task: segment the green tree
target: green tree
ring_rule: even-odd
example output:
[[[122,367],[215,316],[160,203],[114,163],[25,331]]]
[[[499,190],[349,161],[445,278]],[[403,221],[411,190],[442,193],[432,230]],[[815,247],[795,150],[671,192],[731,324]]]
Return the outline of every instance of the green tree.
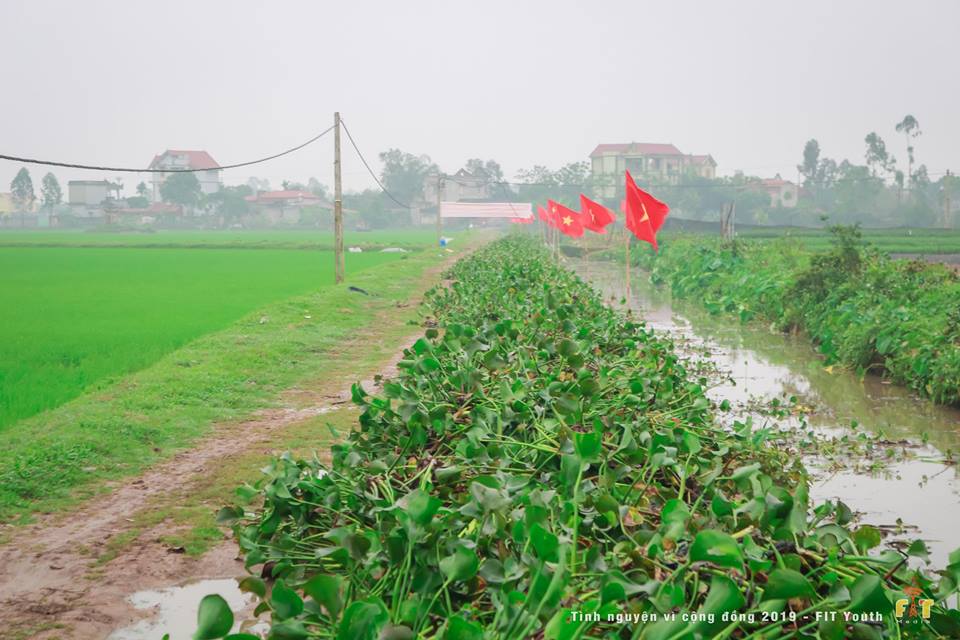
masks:
[[[804,186],[808,187],[812,187],[817,178],[817,174],[820,162],[820,148],[817,139],[809,139],[804,147],[803,154],[803,162],[796,167],[800,173],[804,178]]]
[[[202,195],[201,186],[195,174],[191,172],[180,172],[169,175],[160,187],[161,198],[166,202],[180,205],[187,208],[193,208],[199,204]]]
[[[240,185],[238,186],[227,186],[208,196],[208,203],[212,206],[214,213],[223,217],[225,223],[230,220],[238,218],[248,214],[250,210],[250,204],[245,198],[253,194],[252,188],[247,185]]]
[[[30,209],[36,198],[32,181],[29,172],[26,167],[22,167],[15,176],[10,185],[11,197],[18,211],[25,211]]]
[[[136,189],[137,195],[142,198],[148,198],[148,188],[145,182],[142,181],[137,184]]]
[[[865,156],[867,164],[875,177],[878,173],[877,168],[886,173],[892,173],[895,168],[895,158],[887,151],[885,143],[881,137],[875,132],[871,132],[865,137],[865,141],[867,148]]]
[[[400,201],[407,204],[411,204],[421,199],[425,177],[440,170],[428,155],[414,155],[395,148],[378,154],[383,166],[381,174],[381,181],[385,187],[389,191]]]
[[[907,114],[900,122],[895,125],[895,130],[899,133],[903,133],[907,144],[908,162],[907,175],[911,183],[913,182],[914,147],[911,141],[921,135],[918,121],[914,116]]]
[[[490,184],[488,191],[492,200],[509,200],[512,195],[508,185],[504,183],[504,175],[500,164],[492,159],[485,161],[478,158],[468,159],[464,169],[474,176],[483,179]]]
[[[41,188],[41,195],[43,206],[48,212],[61,203],[63,196],[61,187],[56,177],[52,172],[48,172],[42,179]]]
[[[307,189],[315,195],[327,201],[331,200],[327,187],[315,178],[314,177],[310,177],[307,184]]]

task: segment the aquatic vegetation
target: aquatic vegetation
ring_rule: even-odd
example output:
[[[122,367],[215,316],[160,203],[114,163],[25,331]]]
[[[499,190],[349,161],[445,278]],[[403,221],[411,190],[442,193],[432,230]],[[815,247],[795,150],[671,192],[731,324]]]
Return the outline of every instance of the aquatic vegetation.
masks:
[[[666,283],[678,297],[699,299],[711,313],[733,313],[743,321],[763,319],[782,331],[802,331],[808,334],[824,357],[826,365],[841,364],[865,373],[880,373],[942,404],[960,404],[960,276],[947,266],[902,260],[893,260],[863,244],[856,228],[836,227],[832,250],[814,253],[793,242],[739,241],[735,250],[704,238],[670,241],[658,257],[640,256],[655,283]]]
[[[594,291],[571,272],[554,264],[532,239],[512,238],[500,241],[457,263],[448,273],[451,283],[430,291],[426,334],[406,351],[397,376],[376,396],[355,385],[352,399],[364,408],[358,429],[332,449],[332,462],[277,457],[258,485],[238,488],[239,504],[221,510],[221,521],[231,523],[251,574],[239,584],[260,599],[256,614],[270,614],[272,638],[390,638],[505,639],[783,637],[938,637],[960,633],[960,612],[948,606],[960,580],[960,549],[942,573],[913,568],[908,559],[925,555],[922,541],[902,552],[880,549],[881,533],[870,526],[853,527],[851,511],[842,503],[809,504],[806,473],[795,457],[771,444],[769,431],[742,424],[720,427],[704,394],[706,379],[692,375],[669,341],[605,306]],[[209,595],[202,608],[197,638],[223,638],[234,620],[226,604]],[[927,603],[928,616],[907,616],[900,604],[911,596]]]

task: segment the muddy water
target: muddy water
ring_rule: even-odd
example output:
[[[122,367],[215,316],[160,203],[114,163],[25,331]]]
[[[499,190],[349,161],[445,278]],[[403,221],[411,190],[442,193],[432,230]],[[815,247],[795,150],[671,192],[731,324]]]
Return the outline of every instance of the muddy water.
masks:
[[[905,388],[883,383],[878,377],[861,378],[838,368],[826,369],[806,337],[790,337],[754,324],[744,326],[733,316],[712,317],[695,304],[671,300],[669,292],[651,286],[644,273],[635,273],[631,281],[630,309],[654,328],[672,335],[682,351],[695,359],[708,359],[725,374],[708,393],[714,401],[730,400],[737,420],[751,415],[756,425],[774,422],[783,428],[808,428],[828,436],[856,435],[857,429],[882,434],[890,441],[910,440],[910,445],[891,444],[895,462],[885,463],[880,470],[871,471],[871,460],[849,460],[841,470],[824,468],[824,461],[812,457],[803,460],[812,473],[811,498],[816,501],[841,499],[858,513],[862,522],[897,529],[898,517],[904,526],[884,538],[887,543],[918,536],[927,542],[933,566],[946,566],[948,553],[960,546],[960,483],[956,467],[939,462],[947,451],[960,452],[960,411],[937,406],[918,397]],[[588,265],[576,263],[570,265],[618,304],[624,293],[625,274],[621,265],[593,262]],[[776,398],[784,401],[793,395],[815,410],[806,417],[806,426],[797,418],[771,419],[754,412],[757,405]]]
[[[150,617],[130,626],[114,631],[106,640],[158,640],[168,633],[170,640],[190,640],[197,627],[197,613],[201,599],[208,594],[219,594],[224,598],[234,612],[249,612],[252,596],[241,592],[235,579],[214,579],[200,581],[181,586],[137,592],[127,598],[134,608],[150,612]],[[238,615],[233,631],[238,632],[243,616]],[[245,630],[249,633],[257,633],[257,628]]]

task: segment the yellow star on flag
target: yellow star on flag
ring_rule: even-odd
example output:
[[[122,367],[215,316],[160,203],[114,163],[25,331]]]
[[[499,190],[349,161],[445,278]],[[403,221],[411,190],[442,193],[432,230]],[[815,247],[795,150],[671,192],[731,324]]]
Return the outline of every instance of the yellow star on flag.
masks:
[[[569,216],[565,216],[562,220],[563,224],[568,226],[572,224],[573,219]]]

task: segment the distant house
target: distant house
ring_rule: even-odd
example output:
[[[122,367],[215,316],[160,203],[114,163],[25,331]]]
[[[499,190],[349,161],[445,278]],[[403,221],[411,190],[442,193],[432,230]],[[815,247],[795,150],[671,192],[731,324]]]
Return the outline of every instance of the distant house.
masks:
[[[222,187],[222,170],[218,164],[207,151],[199,150],[168,150],[154,157],[149,166],[150,169],[172,170],[181,169],[194,169],[203,193],[208,194],[217,193]],[[173,172],[152,173],[152,200],[156,202],[161,201],[160,186]]]
[[[16,207],[13,199],[11,193],[0,193],[0,216],[16,211]]]
[[[751,188],[755,190],[765,192],[770,198],[770,206],[775,207],[793,208],[797,205],[798,197],[798,186],[790,181],[782,179],[779,173],[773,178],[761,179],[751,183]]]
[[[475,175],[464,169],[459,169],[455,174],[443,176],[443,200],[448,202],[473,201],[480,201],[487,200],[491,197],[492,187],[489,177],[483,175]],[[425,177],[423,188],[423,201],[429,206],[435,206],[437,198],[437,185],[440,178],[439,174],[433,173]]]
[[[695,175],[711,179],[715,177],[717,164],[711,155],[691,155],[683,153],[674,144],[664,143],[632,143],[598,144],[590,155],[592,177],[598,186],[595,190],[598,197],[613,198],[618,195],[625,171],[630,171],[634,178],[669,184],[677,183],[683,175]]]
[[[104,180],[70,180],[68,184],[68,204],[73,207],[84,208],[100,208],[106,200],[119,200],[120,185]]]
[[[309,191],[295,190],[282,190],[280,191],[259,191],[256,195],[246,196],[246,201],[250,204],[254,214],[258,214],[271,224],[295,224],[300,223],[306,208],[333,210],[333,204]]]

